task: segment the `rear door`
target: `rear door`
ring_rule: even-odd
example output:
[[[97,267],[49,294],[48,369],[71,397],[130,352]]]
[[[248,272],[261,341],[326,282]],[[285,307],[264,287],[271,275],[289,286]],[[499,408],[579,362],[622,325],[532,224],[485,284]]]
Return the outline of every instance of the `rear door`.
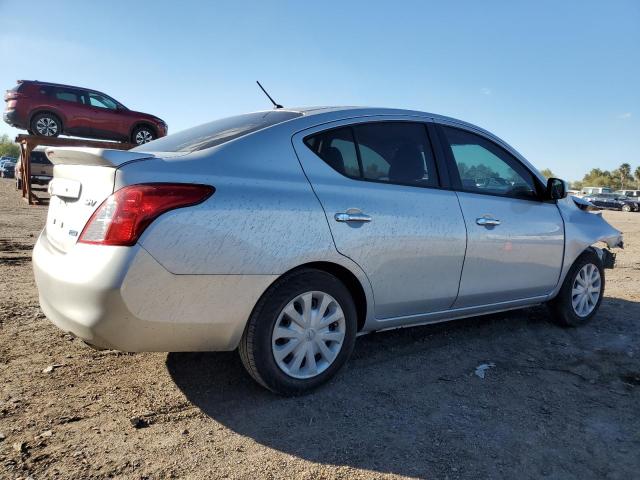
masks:
[[[374,122],[370,120],[342,122],[307,130],[294,136],[293,141],[299,159],[323,207],[338,251],[356,262],[368,276],[374,293],[376,319],[388,319],[449,309],[456,298],[465,249],[466,231],[455,193],[441,188],[426,124],[414,121],[392,121],[382,118]]]
[[[540,187],[527,167],[504,148],[480,133],[463,128],[443,125],[439,129],[449,163],[452,182],[457,190],[468,233],[468,242],[458,297],[453,307],[460,308],[487,305],[543,296],[552,292],[558,282],[564,254],[564,224],[555,202],[542,201]]]
[[[85,102],[84,91],[78,89],[66,87],[53,87],[52,92],[56,107],[64,113],[63,126],[64,132],[67,134],[83,136],[91,136],[90,120],[91,112]]]

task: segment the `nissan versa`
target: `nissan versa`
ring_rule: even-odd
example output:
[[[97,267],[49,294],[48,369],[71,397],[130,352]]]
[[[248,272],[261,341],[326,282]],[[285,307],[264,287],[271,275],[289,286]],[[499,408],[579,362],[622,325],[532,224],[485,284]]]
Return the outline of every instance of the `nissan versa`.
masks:
[[[482,129],[454,119],[416,111],[364,108],[320,108],[312,109],[279,109],[222,119],[124,151],[78,148],[51,148],[46,151],[54,166],[48,219],[34,249],[33,262],[43,312],[57,325],[96,347],[135,351],[239,350],[243,364],[256,381],[274,392],[296,395],[329,380],[347,361],[359,333],[436,322],[547,303],[553,319],[563,326],[581,326],[596,314],[604,294],[604,268],[613,266],[614,254],[593,244],[622,247],[622,236],[584,201],[566,196],[564,181],[545,178],[509,145]]]

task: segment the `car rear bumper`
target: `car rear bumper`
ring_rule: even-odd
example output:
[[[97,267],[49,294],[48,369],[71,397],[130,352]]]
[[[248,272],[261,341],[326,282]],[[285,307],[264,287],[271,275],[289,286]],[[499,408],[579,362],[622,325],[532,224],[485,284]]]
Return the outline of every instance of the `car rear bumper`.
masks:
[[[5,110],[3,114],[3,118],[4,122],[16,128],[22,129],[26,129],[26,125],[20,120],[17,110]]]
[[[45,185],[49,183],[52,179],[53,177],[48,176],[36,175],[32,175],[31,178],[31,182],[37,184],[41,185]]]
[[[260,296],[276,277],[268,275],[174,275],[167,271],[143,247],[118,247],[77,244],[66,254],[53,248],[43,231],[33,251],[33,266],[42,310],[49,319],[60,328],[77,336],[92,346],[133,352],[148,351],[213,351],[232,350],[236,348],[252,309]]]

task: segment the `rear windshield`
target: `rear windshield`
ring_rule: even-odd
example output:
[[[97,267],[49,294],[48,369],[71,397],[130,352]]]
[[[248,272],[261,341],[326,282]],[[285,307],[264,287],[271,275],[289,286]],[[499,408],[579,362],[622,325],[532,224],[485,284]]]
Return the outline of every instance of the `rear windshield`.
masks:
[[[297,112],[273,110],[275,111],[260,112],[240,115],[217,120],[186,130],[156,140],[132,149],[132,151],[155,152],[193,152],[209,148],[291,119],[303,116]]]
[[[43,164],[50,165],[51,163],[44,152],[40,151],[33,151],[30,156],[32,165],[33,164]]]

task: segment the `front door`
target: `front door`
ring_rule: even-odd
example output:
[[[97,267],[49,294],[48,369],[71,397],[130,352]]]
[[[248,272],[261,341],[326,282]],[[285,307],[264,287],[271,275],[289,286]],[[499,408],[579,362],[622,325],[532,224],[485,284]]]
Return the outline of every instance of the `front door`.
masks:
[[[387,121],[372,122],[364,123],[314,128],[294,136],[296,153],[323,207],[338,251],[356,262],[369,278],[374,294],[376,318],[382,320],[449,309],[456,298],[466,243],[466,231],[455,192],[440,188],[436,166],[425,124],[417,122]]]
[[[449,126],[442,126],[445,151],[448,155],[468,233],[468,242],[458,297],[453,307],[459,308],[485,305],[543,296],[552,292],[559,279],[564,250],[564,225],[556,204],[542,200],[540,188],[530,171],[517,159],[503,148],[485,137],[469,131]]]
[[[115,101],[108,97],[94,92],[87,92],[86,99],[91,112],[91,116],[90,120],[92,133],[95,137],[107,139],[119,140],[121,135],[123,122],[123,115],[117,110],[118,105]]]

